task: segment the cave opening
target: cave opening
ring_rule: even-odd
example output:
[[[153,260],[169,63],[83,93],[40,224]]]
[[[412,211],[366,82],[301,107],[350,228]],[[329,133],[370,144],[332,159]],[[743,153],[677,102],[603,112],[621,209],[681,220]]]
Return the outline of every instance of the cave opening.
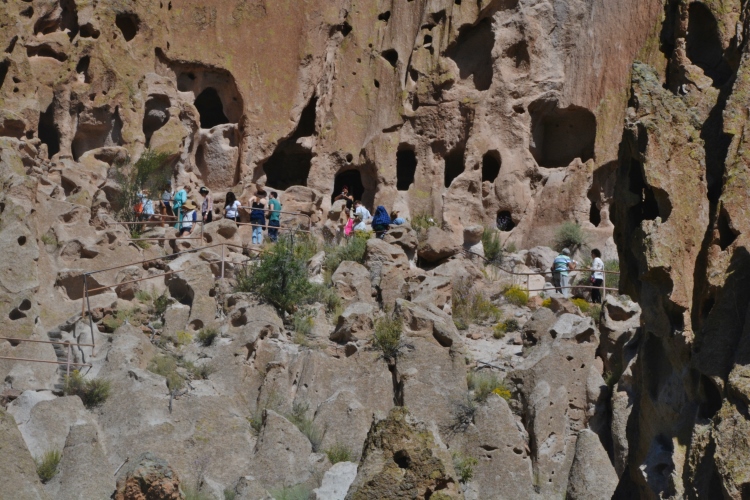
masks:
[[[90,56],[83,56],[79,61],[76,66],[76,72],[84,76],[84,83],[91,83],[91,78],[89,72]]]
[[[492,83],[493,76],[492,51],[495,41],[490,19],[484,19],[474,26],[460,30],[459,34],[454,45],[447,51],[447,55],[455,62],[459,69],[460,78],[465,81],[472,76],[475,88],[481,91],[489,89]]]
[[[115,23],[117,27],[121,32],[126,42],[129,42],[137,35],[139,26],[139,19],[137,15],[133,13],[118,13],[116,16]]]
[[[665,193],[663,193],[663,213],[661,213],[659,201],[657,199],[656,190],[646,183],[643,165],[638,161],[632,158],[630,168],[628,173],[629,181],[629,190],[640,198],[640,202],[630,209],[630,214],[633,223],[637,226],[645,220],[654,220],[658,217],[662,217],[662,222],[666,222],[671,212],[671,206]]]
[[[230,123],[223,109],[223,103],[216,89],[212,87],[206,87],[198,96],[195,100],[194,104],[198,111],[200,116],[200,124],[202,129],[209,129],[215,126]]]
[[[316,110],[318,99],[315,95],[302,111],[297,127],[291,138],[295,139],[303,137],[307,137],[315,135],[316,129]]]
[[[294,185],[306,186],[310,170],[313,155],[309,150],[302,147],[291,141],[283,141],[276,149],[272,155],[263,165],[263,170],[267,177],[266,183],[269,187],[281,190],[285,190]]]
[[[170,117],[170,102],[168,96],[158,95],[151,95],[146,102],[144,117],[142,127],[146,140],[146,146],[149,147],[151,138],[153,134],[167,123]]]
[[[530,66],[530,57],[526,40],[521,40],[510,46],[505,52],[505,56],[511,60],[516,69],[523,71],[527,71]]]
[[[347,186],[350,194],[356,200],[362,200],[365,193],[365,189],[362,180],[360,171],[355,169],[347,170],[336,175],[334,181],[334,188],[331,200],[341,193],[343,186]]]
[[[596,202],[593,200],[590,201],[589,221],[597,228],[601,223],[601,214]]]
[[[0,89],[2,89],[5,79],[7,75],[10,64],[10,60],[6,59],[1,62],[0,63]]]
[[[502,210],[497,213],[496,220],[496,225],[498,229],[502,232],[508,232],[512,231],[515,227],[515,223],[513,221],[511,212],[506,210]]]
[[[732,71],[725,58],[717,22],[709,8],[698,2],[692,2],[688,8],[688,32],[686,36],[686,54],[693,64],[701,68],[706,76],[712,79],[714,87],[720,87],[730,79]]]
[[[494,182],[499,174],[501,167],[501,157],[497,151],[489,151],[482,157],[482,181]]]
[[[51,103],[45,112],[40,114],[38,129],[38,136],[42,143],[47,144],[48,157],[51,158],[60,151],[60,136],[54,121],[54,103]]]
[[[54,9],[39,18],[36,22],[33,29],[35,35],[42,34],[49,34],[58,31],[68,30],[68,38],[72,41],[78,33],[79,28],[78,23],[78,15],[75,0],[62,0],[59,3],[61,9],[58,11]],[[33,16],[33,7],[31,11]]]
[[[723,207],[719,214],[717,222],[717,228],[719,235],[719,245],[722,251],[725,251],[736,239],[738,235],[731,227],[729,216],[725,209]]]
[[[460,147],[456,147],[447,154],[444,159],[445,164],[444,173],[444,184],[447,189],[456,177],[463,173],[465,167],[464,162],[464,148]]]
[[[397,64],[399,57],[398,52],[394,49],[389,49],[382,52],[381,55],[391,66],[395,68]]]
[[[416,170],[418,162],[415,151],[411,145],[402,145],[396,153],[397,165],[396,163],[397,177],[397,190],[402,191],[407,191],[412,184],[414,183]]]
[[[557,108],[556,104],[543,101],[537,101],[528,106],[532,124],[531,133],[530,150],[539,166],[551,168],[567,166],[578,157],[583,163],[594,158],[594,154],[596,134],[596,119],[593,113],[584,108],[573,106],[566,108]]]

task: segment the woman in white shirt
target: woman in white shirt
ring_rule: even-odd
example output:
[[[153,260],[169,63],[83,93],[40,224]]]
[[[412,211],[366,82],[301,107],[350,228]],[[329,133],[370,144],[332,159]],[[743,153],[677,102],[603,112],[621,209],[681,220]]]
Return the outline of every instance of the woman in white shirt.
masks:
[[[233,220],[236,222],[239,222],[239,213],[240,203],[233,192],[228,192],[226,196],[225,205],[225,218]]]
[[[591,300],[595,303],[601,303],[602,299],[601,293],[601,289],[604,283],[605,275],[602,271],[604,270],[604,264],[601,258],[601,252],[597,249],[593,249],[591,252],[592,261],[591,268],[592,272],[591,277],[591,284],[594,288],[591,289]]]

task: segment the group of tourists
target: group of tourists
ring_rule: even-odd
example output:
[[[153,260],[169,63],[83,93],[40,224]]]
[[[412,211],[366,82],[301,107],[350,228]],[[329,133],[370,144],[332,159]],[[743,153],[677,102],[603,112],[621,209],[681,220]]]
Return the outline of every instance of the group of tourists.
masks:
[[[567,247],[554,259],[551,270],[552,272],[552,281],[557,292],[567,298],[571,295],[570,272],[576,269],[578,263],[571,258],[571,252]],[[591,288],[591,302],[596,303],[602,303],[602,297],[601,290],[604,284],[605,275],[604,272],[604,264],[601,258],[601,251],[595,248],[591,250],[591,256],[592,260],[590,269],[591,273],[589,280]]]
[[[212,222],[214,217],[214,201],[207,187],[201,187],[198,192],[203,198],[200,208],[200,219],[198,215],[198,207],[195,202],[189,199],[185,189],[172,190],[171,181],[164,186],[161,198],[160,214],[155,214],[155,202],[149,198],[148,193],[141,192],[137,193],[137,201],[133,209],[139,221],[154,221],[160,218],[163,227],[166,221],[176,222],[174,226],[178,233],[178,237],[188,237],[200,223],[206,224]],[[273,242],[277,242],[280,223],[280,215],[282,207],[276,191],[271,191],[270,196],[266,199],[267,193],[263,188],[259,187],[254,195],[250,197],[244,206],[233,192],[228,192],[225,198],[224,209],[224,218],[233,220],[239,225],[242,221],[242,209],[249,209],[249,221],[252,227],[252,243],[260,245],[263,241],[263,232],[267,227],[269,239]]]
[[[350,194],[348,186],[344,185],[339,194],[334,197],[334,201],[344,200],[347,204],[344,208],[345,217],[342,221],[342,226],[340,229],[346,237],[350,236],[356,232],[374,232],[378,238],[383,239],[391,225],[400,225],[405,223],[404,219],[399,216],[399,211],[393,211],[389,214],[385,207],[381,205],[376,207],[374,216],[362,203],[361,200],[355,200],[353,195]]]

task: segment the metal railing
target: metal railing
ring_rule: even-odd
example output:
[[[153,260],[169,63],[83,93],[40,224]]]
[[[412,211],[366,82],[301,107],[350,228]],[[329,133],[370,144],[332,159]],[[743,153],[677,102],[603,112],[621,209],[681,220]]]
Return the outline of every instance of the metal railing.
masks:
[[[286,215],[290,215],[298,217],[307,217],[307,228],[306,232],[312,232],[312,219],[310,215],[299,212],[278,211],[266,208],[262,209],[258,209],[251,207],[241,205],[238,209],[253,210],[260,210],[266,212],[272,212],[281,214]],[[242,224],[246,224],[247,223],[239,222]]]
[[[51,364],[64,365],[66,366],[66,373],[69,377],[71,366],[78,367],[91,367],[92,365],[88,363],[80,363],[72,362],[72,349],[74,344],[70,341],[50,341],[30,339],[25,339],[6,337],[0,337],[0,340],[5,340],[12,344],[23,342],[61,345],[65,346],[66,352],[66,361],[55,361],[24,358],[19,358],[3,356],[0,356],[0,359]],[[87,344],[75,343],[75,347],[93,347],[93,344]]]

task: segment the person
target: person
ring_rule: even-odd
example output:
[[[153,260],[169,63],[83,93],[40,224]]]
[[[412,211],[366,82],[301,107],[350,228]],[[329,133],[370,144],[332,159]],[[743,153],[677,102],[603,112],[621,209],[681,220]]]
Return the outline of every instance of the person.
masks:
[[[249,204],[251,208],[250,217],[250,221],[252,225],[252,243],[260,245],[263,239],[263,228],[266,224],[265,209],[267,201],[265,197],[266,193],[263,188],[258,188],[255,195],[249,199]]]
[[[349,190],[347,185],[343,185],[341,189],[341,193],[334,198],[334,201],[342,200],[346,200],[346,208],[351,210],[353,203],[353,196],[349,194]]]
[[[354,210],[355,215],[360,215],[362,222],[368,223],[372,216],[370,212],[362,204],[360,200],[356,200],[354,203],[355,212]]]
[[[368,231],[367,226],[363,220],[361,215],[357,214],[355,214],[353,225],[353,231],[356,232],[364,232]]]
[[[204,224],[212,222],[213,210],[213,198],[209,194],[209,190],[204,186],[199,189],[199,193],[204,197],[201,207],[201,213]]]
[[[240,202],[236,198],[235,194],[231,191],[226,194],[224,212],[225,218],[233,220],[238,223],[239,221],[239,214]]]
[[[391,222],[391,219],[384,206],[377,206],[372,222],[372,229],[376,234],[378,238],[383,239],[388,229]]]
[[[162,215],[167,216],[174,216],[171,205],[172,198],[174,194],[171,188],[171,181],[167,181],[163,188],[162,199],[161,197],[162,205]]]
[[[564,248],[560,254],[555,258],[552,265],[553,277],[553,283],[558,293],[562,293],[565,298],[569,298],[570,292],[569,271],[575,269],[577,263],[569,257],[571,253],[568,248]]]
[[[601,254],[600,250],[595,248],[591,252],[592,261],[591,268],[592,272],[590,280],[593,287],[591,290],[591,301],[594,303],[602,303],[601,289],[604,283],[605,275],[603,271],[604,269],[604,264],[601,258]]]
[[[401,225],[405,223],[405,219],[400,217],[399,215],[399,211],[394,211],[390,213],[391,220],[391,224],[394,225]]]
[[[192,201],[188,200],[181,206],[184,212],[181,220],[179,224],[179,230],[178,237],[182,237],[186,234],[190,235],[197,224],[197,206]]]
[[[172,210],[177,217],[177,223],[175,226],[176,229],[180,230],[180,222],[182,221],[183,213],[182,207],[187,200],[187,193],[184,188],[178,190],[174,195],[172,202]]]
[[[273,242],[277,242],[280,223],[280,212],[282,208],[282,205],[278,199],[278,194],[275,190],[270,193],[270,198],[268,204],[270,210],[270,214],[268,220],[268,237]]]
[[[353,231],[354,225],[354,220],[350,215],[350,211],[349,209],[345,209],[346,217],[347,221],[344,227],[344,235],[347,237],[351,235]]]

